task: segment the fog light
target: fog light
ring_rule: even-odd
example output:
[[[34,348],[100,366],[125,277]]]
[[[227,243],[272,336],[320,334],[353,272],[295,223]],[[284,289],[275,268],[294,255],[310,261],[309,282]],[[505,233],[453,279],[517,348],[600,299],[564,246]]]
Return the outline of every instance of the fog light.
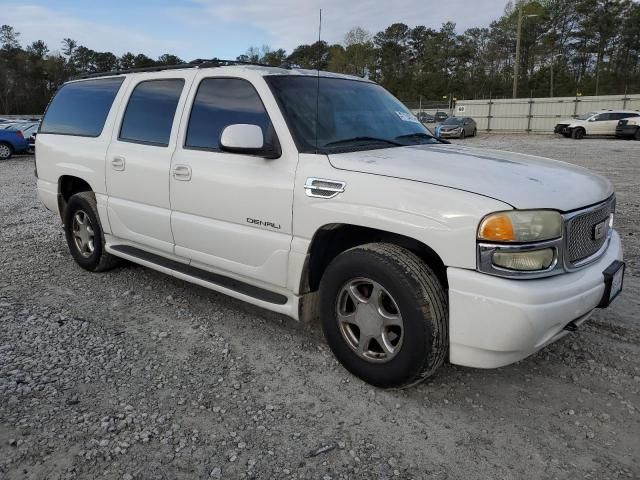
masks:
[[[554,249],[548,248],[544,249],[524,252],[512,252],[498,251],[494,252],[492,259],[493,264],[498,267],[512,270],[525,271],[529,271],[546,270],[551,266],[554,260]]]

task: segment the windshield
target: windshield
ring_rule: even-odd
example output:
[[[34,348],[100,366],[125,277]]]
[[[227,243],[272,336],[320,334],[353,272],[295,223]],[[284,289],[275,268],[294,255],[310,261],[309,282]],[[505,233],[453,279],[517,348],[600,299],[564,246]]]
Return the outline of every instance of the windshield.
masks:
[[[450,117],[443,122],[443,125],[459,125],[463,124],[463,120],[462,118]]]
[[[427,128],[399,101],[379,85],[362,81],[324,77],[287,75],[265,77],[273,92],[300,151],[304,153],[330,153],[431,143],[437,142]],[[316,110],[318,105],[318,127],[316,133]]]
[[[584,114],[583,114],[577,117],[578,120],[586,120],[588,119],[592,116],[596,114],[596,112],[589,112]]]

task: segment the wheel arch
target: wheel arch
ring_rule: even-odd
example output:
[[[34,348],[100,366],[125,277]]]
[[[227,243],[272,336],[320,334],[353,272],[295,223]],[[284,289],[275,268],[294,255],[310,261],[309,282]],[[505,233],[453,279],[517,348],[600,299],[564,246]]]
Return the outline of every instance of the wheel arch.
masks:
[[[58,180],[58,208],[61,219],[64,221],[64,212],[71,196],[77,193],[87,191],[95,191],[87,181],[79,177],[71,175],[61,175]]]
[[[446,267],[440,256],[428,245],[414,238],[393,232],[351,224],[335,223],[325,225],[317,229],[313,236],[309,247],[300,282],[299,293],[304,294],[318,290],[321,279],[329,263],[341,253],[351,248],[371,242],[386,242],[400,246],[414,253],[433,269],[444,288],[448,288]]]

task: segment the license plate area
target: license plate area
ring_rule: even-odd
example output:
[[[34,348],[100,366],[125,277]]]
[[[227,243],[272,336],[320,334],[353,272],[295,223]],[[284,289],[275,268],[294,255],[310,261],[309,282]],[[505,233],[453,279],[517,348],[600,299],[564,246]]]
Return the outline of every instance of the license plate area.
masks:
[[[624,279],[625,264],[621,261],[616,260],[603,272],[605,287],[604,293],[598,306],[598,308],[605,308],[609,306],[616,297],[622,290]]]

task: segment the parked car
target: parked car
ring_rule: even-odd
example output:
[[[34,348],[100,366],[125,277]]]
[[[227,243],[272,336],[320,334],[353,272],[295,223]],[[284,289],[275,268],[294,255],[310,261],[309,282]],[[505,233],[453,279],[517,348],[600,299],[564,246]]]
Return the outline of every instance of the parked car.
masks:
[[[559,122],[554,129],[554,133],[563,135],[568,138],[581,139],[587,136],[611,136],[615,135],[618,121],[622,119],[636,117],[640,116],[640,111],[622,110],[599,110],[585,113],[574,119],[566,119]]]
[[[636,116],[620,120],[619,121],[615,131],[615,136],[619,138],[640,140],[640,116]]]
[[[467,136],[476,136],[477,132],[477,126],[475,121],[469,117],[449,117],[443,122],[436,126],[435,131],[436,136],[443,138],[464,138]]]
[[[612,228],[616,197],[610,181],[583,168],[534,156],[452,145],[433,137],[406,107],[380,86],[367,79],[307,70],[214,63],[191,68],[116,74],[73,81],[61,87],[50,104],[36,139],[37,194],[45,206],[61,217],[71,257],[85,270],[100,272],[116,266],[120,257],[303,321],[319,318],[329,346],[344,367],[369,383],[383,387],[407,386],[429,378],[447,359],[454,364],[491,369],[516,362],[575,330],[595,309],[607,307],[622,289],[624,270],[620,235]]]
[[[434,114],[435,122],[442,122],[446,120],[449,116],[446,112],[439,111]]]
[[[29,149],[29,142],[24,138],[23,133],[19,130],[9,129],[7,130],[0,130],[0,160],[8,160],[13,154],[26,153]]]
[[[23,135],[25,139],[29,142],[30,147],[30,151],[35,151],[35,140],[39,124],[40,123],[33,123],[22,130]]]
[[[436,121],[434,116],[428,113],[424,112],[420,112],[417,114],[417,118],[423,123],[435,123],[435,121]]]

